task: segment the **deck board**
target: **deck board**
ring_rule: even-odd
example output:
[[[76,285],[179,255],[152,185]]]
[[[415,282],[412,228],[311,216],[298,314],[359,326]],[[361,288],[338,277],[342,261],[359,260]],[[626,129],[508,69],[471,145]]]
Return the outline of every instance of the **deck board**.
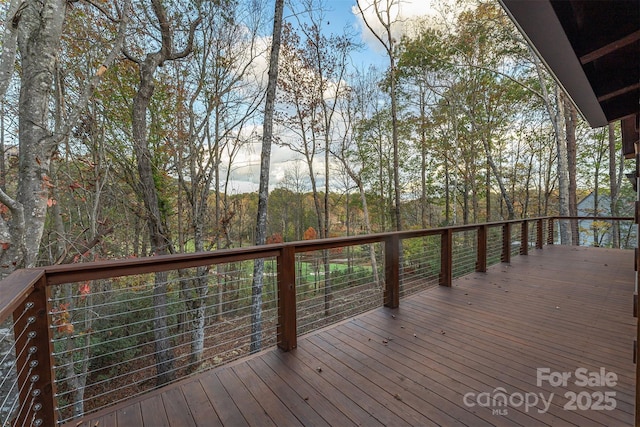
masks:
[[[510,264],[500,264],[489,268],[487,273],[474,273],[455,280],[451,288],[436,287],[401,300],[399,309],[380,308],[298,339],[298,348],[285,354],[276,348],[177,383],[148,396],[86,417],[81,424],[74,420],[66,425],[130,426],[289,425],[320,426],[378,425],[509,426],[552,425],[573,426],[633,426],[635,366],[632,362],[632,348],[636,327],[631,308],[634,283],[633,252],[608,249],[547,246],[542,250],[531,250],[528,256],[513,257]],[[528,393],[553,397],[546,413],[542,404],[531,408],[508,406],[507,413],[497,414],[494,407],[466,406],[463,399],[467,393],[491,393],[501,386],[509,396]],[[594,373],[602,367],[618,376],[615,387],[578,386],[572,377],[566,386],[536,385],[537,368],[548,368],[554,372],[573,372],[580,367]],[[565,393],[598,393],[614,391],[615,410],[567,410]]]

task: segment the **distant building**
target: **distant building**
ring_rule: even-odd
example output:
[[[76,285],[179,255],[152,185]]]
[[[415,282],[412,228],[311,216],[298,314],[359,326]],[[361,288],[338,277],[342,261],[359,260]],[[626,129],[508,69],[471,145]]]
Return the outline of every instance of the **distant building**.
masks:
[[[607,221],[580,220],[578,225],[580,237],[580,246],[590,246],[611,247],[613,242],[612,227],[611,222]],[[599,192],[597,200],[597,207],[595,204],[596,200],[595,193],[591,192],[577,203],[577,215],[582,216],[611,217],[610,198],[609,193]],[[620,235],[621,247],[625,247],[634,241],[635,228],[632,220],[627,222],[620,222]],[[630,216],[627,211],[626,206],[620,206],[620,216]]]

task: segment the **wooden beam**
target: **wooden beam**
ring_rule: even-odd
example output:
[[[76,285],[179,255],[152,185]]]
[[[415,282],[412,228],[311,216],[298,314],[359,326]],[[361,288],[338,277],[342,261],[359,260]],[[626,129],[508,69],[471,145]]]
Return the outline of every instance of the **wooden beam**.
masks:
[[[520,252],[519,250],[520,255],[528,255],[529,235],[528,221],[524,220],[521,225],[520,248]]]
[[[453,250],[453,230],[450,228],[443,230],[441,236],[441,268],[439,285],[449,287],[452,287],[453,267],[453,258],[452,254]]]
[[[289,351],[297,347],[297,324],[295,274],[295,249],[291,246],[285,246],[281,249],[281,253],[277,258],[277,266],[279,279],[278,284],[278,317],[279,319],[277,331],[278,339],[278,347],[285,351]]]
[[[477,251],[476,272],[487,272],[487,245],[488,227],[486,224],[480,226],[477,233]]]
[[[384,306],[391,308],[396,308],[399,306],[400,268],[400,263],[401,241],[398,234],[394,234],[385,239],[385,283]]]
[[[631,85],[630,85],[611,92],[605,94],[600,96],[596,99],[600,102],[606,101],[619,96],[638,89],[640,88],[640,83],[636,83]]]
[[[635,42],[640,40],[640,30],[638,30],[622,38],[617,40],[591,52],[580,57],[580,61],[583,65],[591,62],[597,59],[615,51],[627,45]]]
[[[537,230],[536,241],[536,248],[539,249],[543,249],[544,244],[543,235],[544,220],[542,219],[538,219],[537,222],[537,227],[536,232]]]
[[[20,407],[14,425],[29,425],[56,426],[58,420],[54,400],[56,393],[53,356],[52,330],[49,326],[49,312],[48,301],[51,295],[51,287],[47,287],[46,280],[43,275],[35,285],[33,290],[27,298],[23,307],[18,307],[14,313],[14,335],[16,339],[15,347],[17,356],[16,365],[18,376]]]
[[[502,237],[502,250],[501,261],[505,263],[510,263],[511,259],[511,223],[505,223],[502,228],[503,232]]]

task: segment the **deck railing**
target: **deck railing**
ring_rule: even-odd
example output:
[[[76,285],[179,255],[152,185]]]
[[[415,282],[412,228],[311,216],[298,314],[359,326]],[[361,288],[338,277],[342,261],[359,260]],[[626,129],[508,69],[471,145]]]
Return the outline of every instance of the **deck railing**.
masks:
[[[538,218],[287,243],[199,253],[56,266],[18,270],[0,283],[0,341],[0,426],[17,425],[51,426],[61,424],[192,374],[244,356],[253,351],[276,345],[286,351],[297,347],[297,336],[382,305],[398,307],[400,297],[435,285],[451,286],[453,279],[500,262],[509,262],[511,257],[555,242],[557,217]],[[253,285],[253,264],[258,258],[264,262],[260,293]],[[601,233],[612,222],[633,224],[633,218],[597,218]],[[562,218],[575,221],[595,218]]]

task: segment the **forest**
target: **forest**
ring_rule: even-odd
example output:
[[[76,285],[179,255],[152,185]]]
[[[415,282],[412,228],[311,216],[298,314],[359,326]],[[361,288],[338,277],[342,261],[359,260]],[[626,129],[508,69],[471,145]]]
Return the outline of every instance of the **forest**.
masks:
[[[231,0],[216,2],[122,2],[3,2],[4,13],[22,25],[6,26],[1,67],[3,103],[0,134],[1,256],[4,275],[18,267],[235,247],[256,243],[257,192],[243,192],[234,185],[240,173],[254,165],[262,138],[267,61],[273,12],[270,2]],[[576,214],[576,203],[587,194],[608,195],[595,211],[621,215],[629,208],[630,186],[621,185],[625,167],[618,148],[619,128],[589,129],[494,0],[439,4],[441,17],[404,20],[393,10],[402,2],[389,0],[351,6],[364,22],[361,31],[379,30],[378,42],[388,67],[354,66],[353,56],[365,48],[352,27],[338,28],[324,24],[335,3],[309,0],[288,4],[280,42],[272,137],[280,157],[289,156],[271,169],[265,234],[271,241],[304,239],[308,229],[317,238],[555,214]]]
[[[115,0],[8,0],[0,2],[4,24],[0,70],[0,276],[4,277],[20,268],[226,249],[256,245],[556,215],[632,216],[635,193],[624,178],[630,167],[622,156],[619,125],[591,130],[495,0],[432,1],[434,14],[406,17],[403,0],[362,0],[347,2],[355,24],[342,26],[327,18],[343,3],[328,0],[272,1],[262,0]],[[190,370],[201,365],[206,347],[204,325],[220,333],[227,326],[220,315],[249,319],[251,352],[262,348],[261,334],[276,327],[274,265],[272,261],[214,267],[63,285],[52,291],[51,312],[59,369],[60,390],[67,394],[65,417],[81,416],[85,383],[103,384],[115,375],[103,363],[123,364],[152,341],[156,344],[154,377],[159,385],[175,380],[174,357],[167,349],[190,333],[181,355]],[[346,254],[325,252],[301,258],[296,266],[311,324],[334,310],[332,291],[355,307],[346,286],[357,283],[372,300],[380,299],[381,248],[361,246]],[[427,239],[405,246],[404,266],[437,273],[436,260],[419,260],[421,250],[439,251]],[[561,242],[577,244],[581,232],[561,223]],[[466,245],[474,239],[464,235],[454,250],[474,265]],[[616,229],[605,245],[624,247],[621,231]],[[373,51],[382,61],[360,62]],[[590,205],[580,211],[578,202],[589,197]],[[147,316],[154,329],[138,319]],[[215,352],[213,365],[223,361]]]

